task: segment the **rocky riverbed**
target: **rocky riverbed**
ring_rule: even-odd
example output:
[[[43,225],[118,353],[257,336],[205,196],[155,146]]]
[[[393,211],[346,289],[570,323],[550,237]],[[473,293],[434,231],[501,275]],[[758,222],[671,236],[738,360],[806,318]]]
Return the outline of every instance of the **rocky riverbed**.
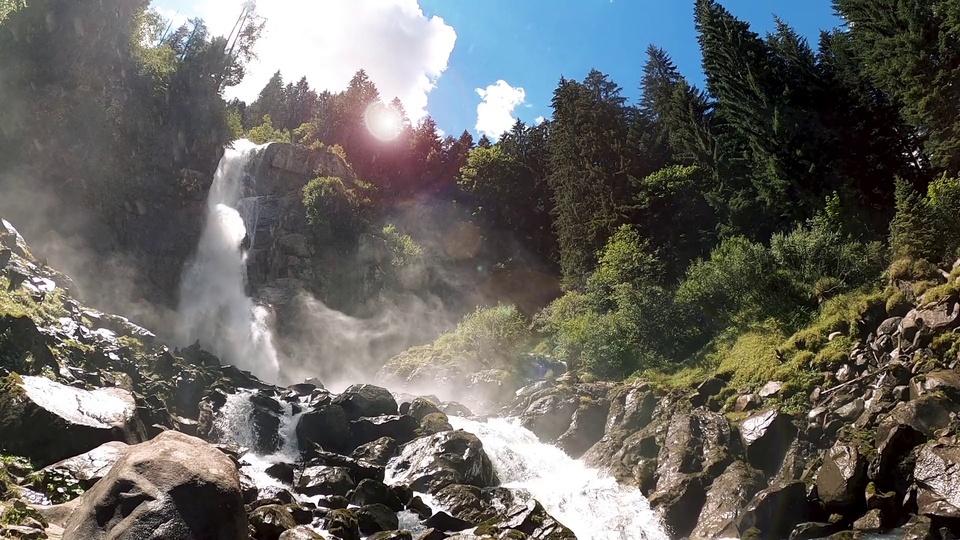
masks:
[[[727,381],[713,378],[688,391],[664,391],[642,380],[628,383],[582,382],[573,374],[533,384],[491,408],[532,439],[484,444],[486,425],[463,405],[359,383],[334,393],[314,378],[285,388],[268,384],[195,346],[170,350],[150,332],[121,317],[89,309],[76,300],[70,279],[34,259],[22,237],[5,220],[0,229],[0,284],[5,291],[0,320],[0,532],[3,538],[244,538],[267,539],[336,538],[577,538],[558,515],[607,511],[609,519],[643,511],[647,501],[630,493],[609,500],[608,507],[578,506],[546,489],[540,500],[517,482],[538,474],[514,477],[502,463],[520,454],[508,444],[552,444],[605,486],[604,496],[621,488],[645,495],[657,517],[623,522],[618,533],[579,534],[584,538],[754,538],[845,538],[890,531],[903,538],[954,538],[960,531],[960,439],[960,375],[957,358],[934,354],[930,344],[960,328],[960,299],[953,294],[894,316],[862,321],[863,338],[835,371],[827,373],[802,407],[785,408],[777,397],[785,388],[781,381],[730,392]],[[643,503],[619,508],[627,500]]]

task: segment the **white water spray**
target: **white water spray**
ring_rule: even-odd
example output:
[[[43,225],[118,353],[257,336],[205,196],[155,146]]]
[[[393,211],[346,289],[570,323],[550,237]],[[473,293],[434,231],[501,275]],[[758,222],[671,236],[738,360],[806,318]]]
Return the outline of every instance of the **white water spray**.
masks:
[[[255,199],[242,199],[245,180],[249,182],[250,165],[260,156],[263,148],[245,140],[235,142],[233,148],[227,148],[219,165],[208,196],[206,222],[195,257],[187,266],[181,284],[177,336],[184,346],[196,340],[219,356],[224,363],[232,363],[267,381],[277,381],[279,374],[279,363],[270,326],[272,314],[267,306],[257,305],[246,293],[246,261],[242,245],[244,238],[252,235],[258,210]]]
[[[525,490],[538,500],[550,514],[573,531],[581,539],[604,540],[669,540],[658,517],[651,509],[648,502],[638,489],[620,485],[614,479],[586,466],[581,462],[571,458],[556,447],[541,443],[533,433],[520,426],[516,420],[491,419],[483,423],[456,417],[449,417],[454,428],[471,432],[480,438],[486,452],[492,460],[502,484],[506,487]]]

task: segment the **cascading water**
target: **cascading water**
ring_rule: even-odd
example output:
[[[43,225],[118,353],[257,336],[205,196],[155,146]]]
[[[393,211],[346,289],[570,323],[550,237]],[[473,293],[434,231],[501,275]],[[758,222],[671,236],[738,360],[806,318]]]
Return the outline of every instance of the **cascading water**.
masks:
[[[451,417],[450,421],[453,427],[473,433],[480,438],[504,486],[527,491],[542,504],[546,510],[583,540],[665,540],[669,538],[660,521],[638,489],[622,486],[613,479],[585,466],[582,462],[572,459],[556,447],[541,443],[533,433],[520,426],[517,421],[508,419],[493,419],[483,422]]]
[[[182,280],[178,313],[178,338],[183,345],[198,340],[224,361],[248,370],[263,380],[277,381],[279,373],[279,363],[270,328],[270,312],[267,307],[258,305],[246,295],[246,256],[242,246],[244,239],[254,235],[258,210],[256,198],[243,198],[244,185],[251,182],[250,169],[264,148],[242,139],[227,149],[220,162],[208,196],[206,222],[195,257],[187,266]]]

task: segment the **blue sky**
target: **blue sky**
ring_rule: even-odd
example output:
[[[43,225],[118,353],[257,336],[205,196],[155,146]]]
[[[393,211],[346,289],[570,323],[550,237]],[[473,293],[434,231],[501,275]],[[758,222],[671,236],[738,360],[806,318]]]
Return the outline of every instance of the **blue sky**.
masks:
[[[539,115],[550,117],[550,100],[560,75],[580,80],[593,68],[603,71],[624,88],[625,95],[635,100],[648,44],[653,43],[667,50],[686,77],[702,85],[700,57],[692,15],[693,1],[658,0],[492,0],[484,2],[456,2],[452,0],[420,0],[426,15],[439,15],[456,29],[458,38],[447,69],[431,94],[429,111],[442,128],[450,132],[472,127],[476,120],[477,89],[501,79],[526,91],[526,106],[517,107],[516,116],[529,123]],[[735,15],[750,22],[755,31],[763,33],[772,29],[774,13],[815,42],[820,30],[839,26],[828,0],[726,0],[721,3]]]
[[[268,35],[260,42],[261,65],[252,67],[246,83],[227,93],[250,101],[272,72],[281,69],[287,80],[305,75],[315,87],[341,90],[357,68],[366,68],[387,99],[398,95],[414,118],[429,113],[446,133],[457,134],[466,129],[477,135],[479,95],[476,91],[505,80],[488,95],[489,106],[483,111],[488,131],[508,123],[511,115],[532,124],[538,116],[550,117],[550,98],[560,76],[581,80],[592,67],[603,71],[624,88],[625,96],[636,99],[647,45],[653,43],[667,50],[687,78],[701,85],[700,57],[693,22],[693,0],[366,0],[261,0],[258,10],[268,18]],[[771,30],[775,14],[815,43],[820,30],[839,26],[828,0],[721,0],[725,7],[761,33]],[[153,5],[169,15],[204,17],[215,31],[229,32],[242,0],[155,0]]]

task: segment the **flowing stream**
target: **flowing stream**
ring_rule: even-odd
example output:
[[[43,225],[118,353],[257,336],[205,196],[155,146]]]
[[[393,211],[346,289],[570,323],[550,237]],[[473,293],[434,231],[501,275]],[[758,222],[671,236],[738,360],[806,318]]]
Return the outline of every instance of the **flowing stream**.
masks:
[[[265,148],[244,140],[234,142],[233,148],[227,148],[220,162],[208,195],[205,226],[195,255],[186,268],[181,283],[177,335],[182,345],[187,345],[196,340],[219,356],[224,363],[231,363],[250,371],[264,381],[277,381],[279,373],[279,362],[270,327],[272,314],[268,307],[256,304],[246,293],[246,254],[243,241],[253,239],[259,211],[256,197],[243,198],[255,182],[254,171]]]
[[[495,467],[502,484],[506,487],[525,490],[538,500],[550,514],[573,531],[580,540],[669,540],[656,513],[651,510],[648,502],[638,489],[622,486],[614,479],[586,466],[582,462],[572,459],[557,447],[540,442],[532,432],[520,426],[516,420],[495,418],[482,423],[452,416],[449,421],[457,429],[462,429],[478,436]]]

